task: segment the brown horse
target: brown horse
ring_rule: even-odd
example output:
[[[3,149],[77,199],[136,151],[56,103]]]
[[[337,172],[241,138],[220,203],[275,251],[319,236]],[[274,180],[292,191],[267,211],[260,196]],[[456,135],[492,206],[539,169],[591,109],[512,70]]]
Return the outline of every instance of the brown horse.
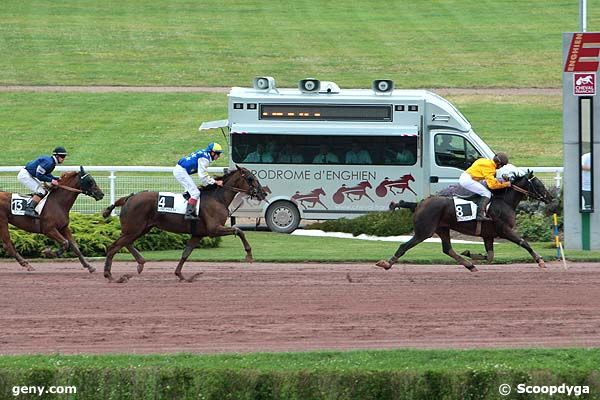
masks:
[[[137,270],[139,274],[143,271],[145,260],[140,253],[133,245],[134,241],[148,232],[154,227],[165,231],[179,233],[190,233],[191,237],[188,241],[175,271],[175,275],[182,281],[193,282],[200,274],[195,275],[188,279],[184,277],[181,271],[184,263],[203,237],[214,237],[230,235],[239,236],[246,252],[246,261],[253,262],[251,247],[246,239],[243,231],[237,227],[224,227],[225,223],[230,214],[228,207],[238,193],[244,193],[259,200],[263,200],[267,197],[257,178],[247,169],[237,166],[237,168],[222,177],[223,187],[216,186],[203,189],[201,197],[200,218],[197,222],[185,220],[182,214],[157,213],[158,192],[145,191],[130,195],[119,199],[105,210],[103,214],[106,219],[115,207],[123,207],[120,215],[121,229],[121,235],[107,250],[107,254],[104,270],[104,276],[111,282],[126,282],[131,276],[127,274],[116,280],[112,277],[111,268],[113,257],[122,247],[126,247],[138,262]]]
[[[534,251],[527,242],[518,235],[514,229],[516,222],[516,208],[520,201],[527,196],[548,204],[552,201],[552,197],[543,184],[531,171],[524,175],[513,178],[511,187],[495,191],[488,210],[488,215],[494,220],[479,222],[473,221],[457,222],[453,199],[449,197],[432,196],[418,203],[404,202],[390,204],[390,209],[401,208],[410,208],[413,212],[414,235],[408,242],[401,244],[395,254],[387,261],[381,260],[375,264],[387,270],[408,250],[436,233],[441,239],[443,252],[474,273],[477,269],[473,263],[457,254],[452,248],[450,238],[450,229],[467,235],[483,237],[487,254],[486,258],[488,263],[493,260],[493,245],[495,237],[505,238],[519,245],[528,251],[541,268],[545,268],[545,264],[541,256]],[[470,258],[470,253],[463,254]]]
[[[10,238],[8,227],[9,223],[16,227],[29,232],[43,234],[59,243],[60,247],[57,251],[48,254],[59,256],[65,251],[70,248],[78,257],[81,263],[91,273],[96,269],[88,263],[83,256],[76,243],[69,228],[69,212],[80,192],[100,201],[105,196],[96,183],[93,177],[84,171],[82,166],[79,171],[65,172],[61,174],[59,185],[51,188],[39,219],[20,215],[12,215],[11,210],[11,193],[5,192],[0,192],[0,237],[8,254],[13,257],[28,271],[35,270],[16,250]]]

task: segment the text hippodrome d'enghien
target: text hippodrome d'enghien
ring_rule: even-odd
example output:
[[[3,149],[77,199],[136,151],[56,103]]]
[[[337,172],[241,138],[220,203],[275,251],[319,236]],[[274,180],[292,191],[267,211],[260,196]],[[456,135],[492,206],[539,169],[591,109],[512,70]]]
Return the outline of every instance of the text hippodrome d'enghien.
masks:
[[[274,179],[297,180],[330,180],[353,181],[372,181],[377,179],[375,172],[369,171],[351,171],[347,170],[341,171],[326,170],[320,171],[302,170],[298,171],[292,170],[257,170],[252,172],[257,176],[258,179]]]

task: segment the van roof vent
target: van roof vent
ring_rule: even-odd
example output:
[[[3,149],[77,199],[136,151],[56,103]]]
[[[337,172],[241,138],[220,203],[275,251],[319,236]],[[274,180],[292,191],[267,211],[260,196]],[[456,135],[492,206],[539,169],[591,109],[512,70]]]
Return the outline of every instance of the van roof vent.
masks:
[[[322,81],[321,80],[320,85],[319,93],[339,93],[340,89],[338,85],[334,82],[328,81]]]

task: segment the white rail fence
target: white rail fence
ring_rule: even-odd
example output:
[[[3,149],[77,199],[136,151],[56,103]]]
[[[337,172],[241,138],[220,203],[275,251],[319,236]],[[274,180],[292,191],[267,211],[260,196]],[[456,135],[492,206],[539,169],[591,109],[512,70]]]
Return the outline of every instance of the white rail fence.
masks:
[[[73,211],[84,213],[98,213],[111,204],[117,199],[128,194],[145,190],[156,191],[165,191],[180,192],[182,188],[172,175],[172,167],[132,166],[85,166],[85,170],[91,173],[98,185],[105,193],[104,199],[97,202],[88,196],[80,195],[73,207]],[[0,166],[0,191],[20,193],[28,192],[17,180],[16,175],[23,166]],[[560,188],[562,183],[563,167],[521,167],[533,171],[544,183],[548,187],[554,186]],[[57,166],[56,172],[76,170],[78,167],[68,166]],[[208,171],[212,174],[223,174],[224,168],[216,167],[210,167]]]

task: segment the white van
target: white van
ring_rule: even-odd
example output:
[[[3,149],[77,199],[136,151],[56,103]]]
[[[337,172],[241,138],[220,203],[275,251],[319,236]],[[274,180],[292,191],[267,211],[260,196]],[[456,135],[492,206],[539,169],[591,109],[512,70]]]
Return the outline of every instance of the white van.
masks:
[[[298,88],[278,89],[272,77],[257,77],[252,88],[233,87],[229,94],[228,120],[203,123],[199,129],[224,128],[228,130],[230,166],[241,165],[253,171],[268,192],[268,202],[259,203],[242,197],[232,203],[232,216],[264,218],[271,231],[290,233],[297,228],[301,219],[319,220],[355,217],[373,211],[386,211],[390,202],[399,200],[416,201],[456,183],[462,171],[479,157],[493,157],[492,149],[471,129],[471,124],[451,103],[434,93],[423,90],[395,90],[392,80],[375,80],[371,89],[354,89],[342,90],[334,83],[310,79],[300,80]]]

